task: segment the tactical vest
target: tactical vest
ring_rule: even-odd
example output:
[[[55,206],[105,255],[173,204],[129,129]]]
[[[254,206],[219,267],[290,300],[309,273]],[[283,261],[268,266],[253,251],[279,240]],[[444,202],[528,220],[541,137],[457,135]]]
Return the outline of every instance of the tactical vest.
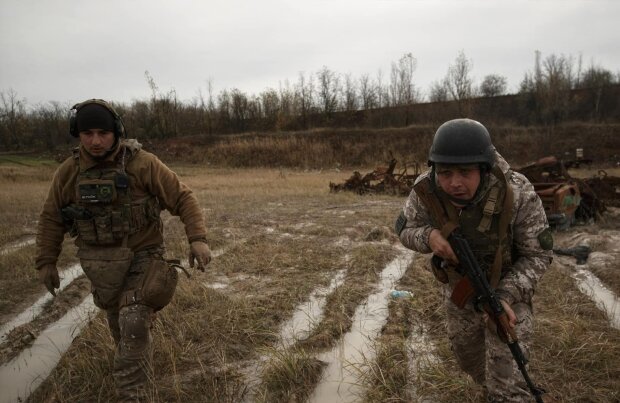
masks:
[[[446,194],[440,189],[432,185],[433,178],[425,177],[414,185],[414,190],[429,212],[434,227],[439,229],[446,240],[453,229],[458,228],[468,242],[481,268],[486,271],[488,279],[492,287],[496,287],[503,274],[503,270],[507,270],[512,263],[512,234],[509,227],[512,213],[513,193],[502,171],[496,166],[491,173],[497,180],[487,191],[485,195],[476,203],[459,210],[450,202]],[[446,277],[442,282],[448,282]]]
[[[105,161],[91,168],[84,170],[80,169],[78,175],[75,189],[77,203],[73,206],[69,206],[72,212],[70,216],[73,220],[73,228],[86,245],[103,245],[126,244],[128,236],[134,234],[154,222],[159,223],[161,209],[156,197],[151,196],[138,200],[132,200],[129,179],[124,168],[137,150],[131,149],[131,145],[121,144],[122,149],[118,154],[114,161]],[[73,152],[75,161],[79,168],[79,148]]]

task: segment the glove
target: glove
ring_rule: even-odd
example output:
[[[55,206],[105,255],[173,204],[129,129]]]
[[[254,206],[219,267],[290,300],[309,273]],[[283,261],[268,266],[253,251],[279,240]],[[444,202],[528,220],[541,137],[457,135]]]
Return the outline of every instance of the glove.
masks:
[[[204,272],[205,270],[205,266],[210,262],[211,258],[211,253],[209,248],[207,244],[203,241],[194,241],[190,243],[189,263],[191,268],[195,267],[194,266],[194,258],[197,264],[197,269]]]
[[[39,276],[40,282],[44,284],[49,292],[54,296],[57,296],[54,289],[60,287],[60,281],[58,271],[54,264],[46,264],[41,267],[38,274]]]

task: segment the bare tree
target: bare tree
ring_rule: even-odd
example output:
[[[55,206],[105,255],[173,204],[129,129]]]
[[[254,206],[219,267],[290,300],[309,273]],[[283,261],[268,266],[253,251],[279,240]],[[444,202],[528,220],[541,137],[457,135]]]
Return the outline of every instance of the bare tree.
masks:
[[[359,92],[363,110],[371,109],[377,107],[376,100],[376,89],[373,85],[370,79],[368,74],[363,74],[359,79]]]
[[[156,135],[159,137],[174,137],[178,135],[178,127],[180,104],[177,97],[176,90],[172,89],[166,93],[162,93],[156,84],[154,79],[147,70],[145,73],[145,77],[151,90],[151,110],[155,121]]]
[[[389,89],[384,86],[383,79],[383,74],[381,70],[378,70],[374,84],[374,92],[376,95],[377,102],[377,106],[381,108],[382,107],[390,106],[389,93]]]
[[[261,99],[263,115],[268,120],[269,124],[274,126],[277,121],[280,110],[280,101],[278,93],[275,89],[267,89],[260,94],[260,99]]]
[[[31,112],[32,127],[33,133],[38,139],[44,139],[46,147],[51,150],[61,143],[69,140],[67,119],[66,118],[66,113],[70,108],[56,101],[45,104],[40,105]]]
[[[276,125],[276,129],[278,130],[289,122],[291,118],[294,114],[294,110],[295,92],[292,88],[288,80],[283,81],[285,82],[280,82],[279,87],[280,107],[280,111],[278,117],[278,121]]]
[[[611,71],[592,65],[583,73],[583,74],[579,84],[581,88],[587,88],[593,90],[593,96],[594,106],[593,116],[596,120],[600,119],[600,105],[605,89],[614,83],[614,77]]]
[[[598,66],[591,65],[590,67],[583,72],[581,79],[579,82],[578,88],[598,88],[608,86],[614,84],[614,76],[611,71]]]
[[[314,105],[314,85],[312,75],[306,78],[303,72],[300,72],[299,75],[295,90],[296,97],[296,110],[301,119],[302,126],[305,130],[308,126],[308,117]]]
[[[217,100],[217,105],[218,127],[222,130],[230,130],[230,125],[232,113],[232,105],[231,98],[230,94],[226,88],[218,93]]]
[[[473,62],[465,56],[464,51],[460,51],[453,65],[450,64],[446,78],[446,83],[451,99],[458,101],[466,100],[471,98],[473,94],[473,81],[470,75],[473,68]]]
[[[480,91],[483,96],[488,97],[492,97],[501,95],[505,94],[507,87],[507,81],[506,77],[500,75],[494,74],[489,74],[483,78],[482,82],[480,85]]]
[[[352,74],[347,74],[344,81],[343,96],[343,109],[346,111],[352,111],[357,110],[357,91],[355,82],[351,75]]]
[[[323,113],[328,117],[334,112],[336,111],[339,88],[340,87],[339,78],[335,72],[334,72],[325,66],[317,73],[318,89],[318,97]]]
[[[533,75],[528,78],[527,74],[521,87],[526,89],[534,95],[538,115],[542,122],[546,124],[555,124],[562,120],[567,116],[568,112],[570,96],[569,90],[572,89],[574,80],[573,67],[573,59],[564,55],[558,56],[554,54],[549,55],[541,62],[541,52],[536,51],[535,66]]]
[[[238,89],[237,88],[233,88],[230,93],[231,103],[231,113],[233,129],[236,131],[244,131],[246,127],[245,122],[248,117],[248,105],[249,103],[247,95]]]
[[[432,82],[430,87],[429,98],[429,102],[444,102],[448,101],[449,97],[449,92],[447,84],[445,79],[441,80]]]
[[[390,80],[390,86],[391,104],[396,106],[412,104],[415,100],[416,91],[413,80],[413,75],[417,66],[417,62],[411,53],[407,53],[400,58],[397,62],[393,62],[392,64]]]
[[[18,99],[18,93],[11,88],[5,93],[0,91],[0,133],[5,149],[20,148],[24,134],[24,130],[26,122],[25,99]]]

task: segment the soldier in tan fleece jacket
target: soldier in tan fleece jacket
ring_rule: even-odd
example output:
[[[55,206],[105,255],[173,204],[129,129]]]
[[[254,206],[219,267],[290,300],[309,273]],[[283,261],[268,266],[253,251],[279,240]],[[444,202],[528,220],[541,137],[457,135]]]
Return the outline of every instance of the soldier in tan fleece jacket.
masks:
[[[74,236],[81,264],[91,282],[94,301],[99,308],[106,310],[110,329],[117,346],[114,361],[114,375],[119,401],[147,400],[147,383],[152,373],[150,329],[153,313],[167,305],[173,296],[177,281],[177,271],[164,260],[163,226],[159,216],[162,207],[181,218],[190,244],[190,266],[203,270],[210,260],[210,251],[207,244],[205,223],[197,200],[190,189],[180,182],[176,174],[152,154],[144,151],[136,140],[125,140],[125,131],[121,118],[109,104],[102,100],[92,99],[73,106],[70,121],[70,135],[80,138],[80,145],[73,151],[73,156],[64,161],[55,174],[38,223],[36,268],[41,280],[53,295],[60,284],[56,263],[66,231]]]

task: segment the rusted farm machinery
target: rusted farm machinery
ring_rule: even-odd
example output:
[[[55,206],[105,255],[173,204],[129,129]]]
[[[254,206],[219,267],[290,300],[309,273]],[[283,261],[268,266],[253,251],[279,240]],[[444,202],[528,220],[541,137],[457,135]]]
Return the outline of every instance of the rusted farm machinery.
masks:
[[[420,166],[417,162],[410,165],[414,173],[409,173],[409,168],[406,163],[399,171],[396,171],[397,160],[392,158],[387,166],[382,166],[378,167],[373,171],[362,176],[359,171],[354,171],[353,175],[342,184],[337,184],[330,182],[330,192],[349,191],[354,192],[361,195],[366,194],[388,194],[404,196],[408,195],[411,191],[415,180],[420,174]]]
[[[568,172],[567,167],[579,167],[572,161],[563,162],[555,157],[551,156],[542,158],[537,161],[515,169],[529,179],[541,199],[550,223],[559,229],[566,228],[578,221],[585,222],[598,219],[608,206],[620,207],[620,178],[610,176],[603,170],[599,170],[597,176],[585,179],[573,178]],[[361,195],[366,194],[390,194],[402,196],[408,195],[411,191],[416,178],[421,174],[419,163],[405,164],[400,170],[396,169],[398,163],[396,159],[392,158],[387,166],[378,167],[371,172],[364,175],[357,171],[342,184],[330,183],[330,192],[351,191]]]

